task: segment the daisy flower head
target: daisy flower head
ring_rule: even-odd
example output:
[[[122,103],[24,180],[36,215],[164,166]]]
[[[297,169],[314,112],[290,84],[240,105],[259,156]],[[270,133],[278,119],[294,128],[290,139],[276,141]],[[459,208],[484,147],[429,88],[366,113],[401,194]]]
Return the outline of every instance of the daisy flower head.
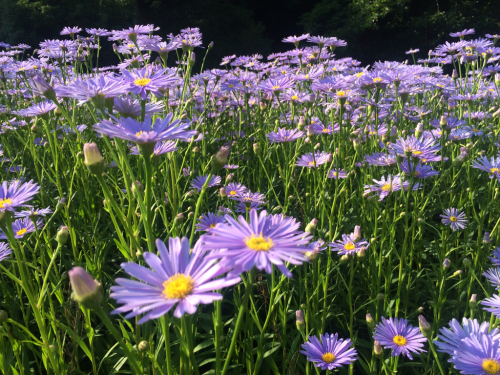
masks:
[[[317,151],[313,154],[314,153],[308,153],[301,156],[297,161],[296,165],[299,166],[311,168],[315,167],[319,167],[321,165],[326,163],[329,156],[329,154],[325,152],[321,151]]]
[[[132,118],[118,118],[110,116],[112,120],[102,120],[102,122],[93,126],[96,131],[109,136],[124,139],[135,143],[139,145],[146,144],[154,144],[158,142],[194,136],[197,132],[193,130],[187,130],[191,124],[190,122],[184,122],[180,120],[173,120],[173,113],[168,113],[164,119],[156,119],[153,124],[151,116],[145,116],[144,122],[140,122]]]
[[[328,173],[327,177],[329,178],[338,179],[342,179],[347,178],[348,174],[344,170],[333,167]]]
[[[237,200],[237,199],[242,197],[247,191],[247,189],[243,184],[239,183],[229,183],[228,185],[224,187],[224,189],[229,198],[230,199]]]
[[[266,93],[271,93],[278,94],[285,90],[294,87],[294,80],[290,77],[287,76],[282,78],[274,79],[271,78],[263,82],[259,85],[259,89]]]
[[[52,211],[49,206],[45,209],[28,208],[30,209],[28,210],[23,211],[19,212],[16,212],[14,216],[17,218],[30,217],[32,218],[42,216],[51,215]]]
[[[434,170],[430,165],[425,165],[420,162],[416,165],[410,161],[406,160],[400,163],[401,170],[407,174],[413,174],[415,177],[423,179],[439,175],[439,172]]]
[[[196,311],[198,304],[210,304],[214,301],[222,299],[222,295],[213,291],[237,284],[241,279],[238,277],[220,277],[228,271],[214,260],[207,259],[206,252],[201,249],[199,240],[196,244],[192,252],[190,252],[189,240],[185,237],[181,238],[169,238],[168,249],[163,241],[156,239],[156,245],[159,255],[148,252],[144,252],[144,259],[151,269],[132,262],[120,264],[126,273],[139,281],[121,278],[116,279],[117,286],[112,286],[110,296],[116,300],[118,304],[123,305],[111,313],[116,314],[127,312],[126,319],[146,313],[137,323],[143,323],[149,320],[158,318],[169,312],[176,305],[174,316],[178,318],[182,317],[185,313],[192,314]]]
[[[122,70],[122,73],[126,82],[131,84],[131,88],[130,91],[135,94],[140,96],[143,101],[147,98],[147,93],[150,92],[157,96],[163,96],[158,89],[169,86],[177,82],[178,78],[173,74],[164,75],[168,68],[159,69],[155,72],[150,66],[139,69],[135,69],[131,71],[126,70]]]
[[[438,348],[438,351],[446,353],[453,356],[455,351],[458,350],[463,339],[470,338],[472,335],[485,334],[491,335],[496,340],[500,339],[500,331],[496,328],[489,331],[489,322],[478,323],[477,319],[468,319],[464,317],[462,321],[462,326],[455,318],[449,322],[449,328],[442,328],[437,336],[439,340],[434,341],[434,342]]]
[[[428,340],[423,336],[418,327],[414,327],[405,319],[392,318],[388,319],[382,317],[382,321],[375,326],[373,338],[378,341],[386,348],[392,349],[392,356],[398,356],[402,354],[406,356],[411,360],[413,359],[411,353],[419,354],[421,352],[427,352],[421,348],[423,348],[423,343]]]
[[[388,166],[397,163],[397,159],[395,154],[391,153],[387,153],[381,152],[383,153],[375,153],[371,155],[365,155],[365,159],[368,164],[378,166]]]
[[[9,246],[8,243],[4,242],[0,242],[0,262],[4,260],[9,258],[12,251]]]
[[[333,249],[330,250],[338,252],[339,255],[352,255],[357,253],[363,249],[366,249],[370,246],[369,242],[364,239],[359,239],[354,233],[348,234],[350,235],[343,234],[341,240],[337,240],[336,242],[332,242],[327,245]]]
[[[314,260],[318,255],[320,253],[327,248],[326,247],[325,245],[324,247],[325,241],[321,239],[316,240],[318,241],[314,241],[309,244],[308,245],[309,251],[305,252],[305,254],[306,258],[310,261]]]
[[[200,191],[204,188],[203,187],[207,181],[208,177],[208,175],[204,176],[198,176],[194,178],[191,184],[192,187],[199,191]],[[209,188],[215,186],[220,185],[221,181],[221,177],[214,175],[213,174],[208,182],[207,188]]]
[[[29,216],[24,218],[16,220],[12,223],[12,230],[16,239],[21,239],[27,234],[31,233],[38,229],[39,231],[43,226],[43,222],[40,218],[36,222],[36,228],[34,223]],[[0,239],[7,239],[7,235],[2,231],[0,229]]]
[[[303,131],[299,131],[296,129],[290,129],[290,130],[283,128],[278,128],[278,132],[272,132],[266,135],[266,136],[272,144],[273,143],[291,142],[303,137],[304,136],[304,132]]]
[[[22,184],[20,180],[18,180],[10,184],[8,184],[5,180],[2,184],[0,190],[0,210],[7,210],[14,211],[14,208],[22,206],[26,206],[25,202],[26,203],[31,200],[34,195],[37,194],[40,188],[38,184],[32,182],[32,180],[28,182]]]
[[[460,344],[459,348],[455,351],[450,361],[461,374],[482,375],[496,375],[500,374],[500,352],[499,348],[500,344],[500,340],[494,338],[487,334],[480,333],[477,335],[471,335],[471,337],[463,339]]]
[[[492,265],[496,266],[500,266],[500,247],[496,247],[492,252],[492,257],[489,257],[489,258],[492,263]]]
[[[386,197],[392,192],[401,190],[402,186],[402,182],[400,176],[395,176],[389,175],[386,179],[383,175],[380,181],[373,179],[374,185],[365,185],[365,189],[364,194],[366,196],[371,193],[375,193],[375,195],[379,196],[379,201],[381,201]]]
[[[196,224],[196,231],[205,231],[210,232],[210,230],[220,223],[224,224],[226,221],[225,217],[222,215],[217,215],[212,213],[209,213],[205,214],[201,214],[203,215],[199,218],[199,222],[200,223]]]
[[[179,149],[176,146],[176,142],[174,141],[162,141],[164,142],[159,142],[155,144],[154,149],[152,156],[158,156],[164,154],[173,152]],[[131,147],[131,154],[134,155],[140,155],[140,152],[137,146],[133,146],[135,147]]]
[[[500,296],[498,295],[493,295],[493,296],[482,301],[481,302],[482,305],[488,307],[482,308],[486,311],[493,313],[497,318],[500,317]]]
[[[454,208],[444,209],[444,215],[440,215],[442,223],[448,226],[449,225],[453,231],[464,229],[468,222],[465,214],[457,209]]]
[[[298,230],[295,222],[283,217],[268,215],[266,209],[259,213],[252,208],[249,213],[249,224],[242,215],[236,219],[226,215],[227,225],[219,225],[212,229],[210,236],[202,236],[203,248],[207,250],[213,250],[211,257],[220,258],[222,263],[233,269],[230,274],[245,272],[255,267],[260,270],[264,270],[268,273],[272,273],[272,265],[276,266],[285,276],[292,277],[291,273],[286,266],[285,262],[295,265],[301,265],[306,259],[304,253],[308,251],[309,236],[303,232]]]
[[[489,161],[486,156],[481,156],[471,164],[471,167],[475,168],[480,169],[489,173],[491,178],[496,177],[499,181],[500,179],[500,156],[495,158],[496,157],[492,157]]]
[[[401,137],[394,143],[388,146],[393,150],[400,156],[410,156],[420,158],[425,158],[429,155],[435,154],[437,152],[442,148],[435,141],[433,138],[423,138],[425,137],[416,138],[413,134],[405,139]]]
[[[496,268],[491,268],[484,272],[482,275],[486,277],[492,286],[494,286],[497,290],[500,289],[500,268],[498,267],[494,267]]]
[[[324,370],[332,370],[338,367],[350,364],[356,360],[357,353],[356,349],[352,348],[352,343],[350,339],[338,339],[338,334],[326,334],[324,335],[320,335],[320,340],[315,336],[308,336],[308,341],[302,345],[301,353],[307,356],[307,360],[314,363],[314,367],[318,367]]]

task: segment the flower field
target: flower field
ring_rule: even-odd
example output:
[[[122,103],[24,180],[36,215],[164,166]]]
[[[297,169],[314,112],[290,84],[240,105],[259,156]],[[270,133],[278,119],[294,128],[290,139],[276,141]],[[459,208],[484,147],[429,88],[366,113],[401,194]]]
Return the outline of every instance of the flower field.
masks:
[[[426,53],[410,48],[404,61],[376,62],[364,68],[356,59],[334,57],[347,42],[336,38],[306,35],[284,38],[290,51],[263,56],[226,56],[218,69],[205,69],[205,58],[217,44],[204,42],[199,28],[188,28],[166,36],[151,24],[122,30],[63,28],[60,39],[46,40],[34,51],[29,45],[0,43],[1,188],[0,193],[0,373],[6,374],[291,375],[331,374],[500,374],[500,246],[500,137],[500,47],[495,47],[500,35],[476,36],[473,28],[450,34],[450,41]],[[103,67],[98,57],[104,40],[111,40],[118,64]]]

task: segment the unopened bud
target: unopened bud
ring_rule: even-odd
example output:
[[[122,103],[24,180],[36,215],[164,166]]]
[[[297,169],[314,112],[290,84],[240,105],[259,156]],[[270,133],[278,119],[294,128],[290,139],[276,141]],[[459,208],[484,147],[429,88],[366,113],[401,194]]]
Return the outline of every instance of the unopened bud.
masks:
[[[84,158],[84,163],[88,169],[90,173],[95,175],[102,174],[104,170],[104,164],[105,166],[104,160],[96,144],[94,143],[85,143],[83,148]]]
[[[254,143],[253,145],[253,149],[255,154],[260,155],[261,149],[259,144],[258,143]]]
[[[483,243],[487,244],[491,243],[491,241],[490,232],[485,232],[483,236]]]
[[[383,353],[383,349],[379,341],[377,340],[375,340],[374,343],[374,352],[377,357],[383,357],[384,351]]]
[[[471,260],[468,258],[464,258],[463,261],[463,266],[467,268],[471,266]]]
[[[174,221],[176,224],[180,224],[184,221],[184,217],[183,213],[180,213],[175,216]]]
[[[419,326],[420,330],[424,337],[428,338],[429,339],[432,334],[432,330],[430,325],[422,314],[418,316]]]
[[[315,135],[314,128],[314,126],[312,125],[308,125],[307,128],[306,133],[307,137],[311,138],[312,137]]]
[[[73,293],[72,294],[72,298],[77,302],[83,306],[90,309],[99,308],[102,300],[101,288],[101,284],[82,268],[80,267],[75,267],[68,272],[69,277]]]
[[[375,328],[375,324],[376,325],[374,320],[370,313],[367,313],[366,316],[366,322],[369,329],[372,330]]]
[[[362,238],[361,231],[361,227],[357,225],[356,225],[354,229],[353,236],[352,238],[354,242],[357,242],[361,240]]]
[[[441,128],[442,128],[446,127],[448,123],[447,121],[447,117],[445,116],[441,116],[440,120],[440,124]]]
[[[357,254],[358,258],[364,258],[366,255],[366,248],[364,247],[362,247],[358,252]]]
[[[222,169],[227,163],[229,155],[229,148],[224,146],[220,148],[220,149],[212,158],[211,165],[212,169],[212,173],[215,173]]]
[[[143,352],[147,350],[149,346],[149,343],[146,341],[144,340],[140,342],[138,346],[138,350],[139,352]]]
[[[298,130],[302,131],[305,127],[305,118],[304,116],[300,116],[298,124]]]
[[[61,198],[56,205],[56,212],[61,210],[65,208],[66,207],[67,199],[65,198]]]
[[[219,191],[220,195],[222,198],[226,198],[228,196],[227,193],[224,188],[220,188]]]
[[[340,264],[345,264],[349,259],[348,255],[344,254],[340,259]]]
[[[415,135],[418,139],[421,136],[424,130],[424,126],[423,123],[418,123],[416,128]]]
[[[69,236],[69,229],[67,226],[64,226],[60,227],[56,235],[56,240],[59,245],[63,245],[67,240]]]
[[[477,294],[472,294],[470,299],[469,302],[469,306],[471,309],[475,309],[477,305]]]
[[[306,226],[305,231],[306,232],[312,232],[316,229],[318,221],[316,218],[313,218],[310,223]]]

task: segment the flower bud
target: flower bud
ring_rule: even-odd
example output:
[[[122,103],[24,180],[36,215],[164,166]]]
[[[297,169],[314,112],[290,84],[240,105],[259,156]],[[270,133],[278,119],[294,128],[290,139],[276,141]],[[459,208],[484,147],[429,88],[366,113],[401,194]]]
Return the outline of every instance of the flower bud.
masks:
[[[211,50],[213,48],[214,44],[214,43],[215,42],[211,41],[208,46],[207,49],[207,50]]]
[[[457,69],[453,69],[452,74],[452,78],[455,80],[459,78],[458,74],[456,70]]]
[[[211,161],[212,173],[215,173],[222,169],[227,163],[229,155],[229,148],[225,146],[222,146],[219,151],[213,156]]]
[[[100,306],[102,299],[101,288],[101,284],[82,268],[80,267],[75,267],[68,272],[69,277],[73,293],[72,294],[72,298],[77,302],[83,306],[90,309],[98,308]]]
[[[311,138],[312,137],[315,135],[314,128],[314,126],[312,125],[308,125],[307,128],[306,133],[307,137]]]
[[[183,220],[184,222],[184,217],[183,213],[180,213],[176,215],[174,219],[174,223],[178,224],[182,224]]]
[[[296,326],[298,330],[302,332],[305,331],[305,324],[304,315],[302,311],[303,310],[297,310],[296,313]]]
[[[305,229],[305,232],[312,232],[316,229],[318,221],[316,218],[313,218],[309,224],[308,223]]]
[[[447,258],[446,257],[443,263],[443,267],[445,268],[449,268],[451,264],[450,260]]]
[[[199,148],[200,147],[196,146],[192,149],[193,154],[194,152],[195,154],[199,152]]]
[[[253,149],[255,154],[260,155],[261,151],[260,145],[258,143],[254,143],[253,145]]]
[[[472,294],[470,299],[469,302],[469,306],[471,309],[475,309],[477,305],[477,294]]]
[[[226,177],[226,182],[230,182],[232,179],[233,181],[234,175],[233,173],[229,173]]]
[[[392,126],[390,132],[390,136],[391,140],[395,141],[395,137],[396,139],[398,135],[397,131],[397,127],[396,126]]]
[[[364,258],[366,255],[366,249],[367,248],[363,247],[358,251],[357,256],[359,258]]]
[[[340,259],[340,264],[345,264],[349,259],[348,255],[344,254]]]
[[[451,277],[453,277],[458,276],[462,274],[462,270],[458,270],[456,271],[455,271]]]
[[[64,197],[60,199],[56,205],[56,212],[61,210],[65,208],[66,206],[67,201]]]
[[[147,350],[149,346],[149,343],[146,341],[144,340],[140,342],[138,346],[138,350],[139,352],[143,352]]]
[[[463,261],[463,265],[466,269],[467,268],[471,266],[471,260],[468,258],[464,258]]]
[[[191,52],[191,55],[189,61],[189,66],[192,68],[195,64],[196,59],[195,52]]]
[[[490,232],[485,232],[483,236],[483,243],[487,244],[491,243],[491,241]]]
[[[333,160],[333,156],[330,152],[327,156],[326,161],[326,163],[331,163]]]
[[[228,195],[227,194],[224,188],[220,188],[219,191],[221,197],[223,198],[227,198]]]
[[[445,116],[441,116],[440,121],[440,126],[441,128],[445,128],[446,127],[448,123],[447,122],[447,117]]]
[[[100,174],[104,171],[104,160],[96,144],[94,143],[85,143],[83,148],[84,156],[84,163],[87,167],[90,173],[95,175]]]
[[[374,343],[374,352],[377,357],[383,357],[384,351],[383,353],[383,349],[379,341],[377,340],[375,340]]]
[[[415,135],[418,139],[421,136],[424,130],[424,126],[423,123],[418,123],[415,131]]]
[[[370,313],[367,313],[366,316],[366,322],[368,327],[371,331],[375,328],[375,324],[376,325],[374,320]]]
[[[360,226],[356,225],[354,229],[353,236],[353,241],[356,242],[360,241],[362,239],[361,230]]]
[[[43,77],[39,75],[35,75],[32,79],[36,86],[39,92],[47,98],[53,101],[53,102],[57,102],[56,94],[53,88]]]
[[[418,316],[419,326],[420,330],[424,337],[428,338],[429,339],[432,334],[432,330],[430,325],[422,314]]]
[[[305,118],[304,116],[300,116],[298,124],[298,130],[302,131],[305,127]]]
[[[66,226],[61,226],[58,231],[56,235],[56,240],[59,245],[63,245],[67,240],[69,236],[69,228]]]

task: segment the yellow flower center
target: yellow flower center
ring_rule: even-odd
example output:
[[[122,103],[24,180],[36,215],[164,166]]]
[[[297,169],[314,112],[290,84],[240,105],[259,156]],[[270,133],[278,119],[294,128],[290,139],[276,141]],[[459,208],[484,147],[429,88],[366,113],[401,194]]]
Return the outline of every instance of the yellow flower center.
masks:
[[[309,75],[306,74],[305,77],[305,79],[309,79]]]
[[[357,73],[356,76],[358,78],[364,75],[364,72],[359,72],[361,73]]]
[[[484,359],[482,363],[482,367],[484,371],[488,374],[493,375],[499,374],[500,372],[500,364],[497,360],[493,359]]]
[[[147,78],[139,78],[134,80],[134,83],[138,86],[144,87],[145,86],[150,82],[151,82],[151,79]]]
[[[278,85],[276,85],[271,88],[274,90],[279,90],[281,87]]]
[[[346,96],[346,92],[344,91],[338,91],[337,94],[338,97],[344,97]]]
[[[4,205],[10,206],[12,203],[12,199],[8,198],[6,199],[4,199],[0,200],[0,208],[4,208],[6,206]]]
[[[273,243],[272,239],[268,238],[265,238],[262,234],[262,232],[259,236],[255,236],[253,233],[250,238],[246,237],[245,243],[249,248],[255,251],[268,251],[273,247]]]
[[[162,294],[168,299],[183,299],[190,294],[191,294],[194,288],[194,282],[191,276],[186,275],[177,273],[169,278],[168,280],[163,283],[164,289]]]
[[[228,88],[233,88],[234,86],[234,84],[230,84],[229,83]]]
[[[232,190],[231,192],[230,190],[230,195],[234,195],[233,196],[237,194],[238,193],[234,190]]]
[[[377,77],[373,79],[374,84],[375,83],[378,83],[382,82],[382,78]]]
[[[407,341],[404,337],[400,335],[396,335],[393,339],[393,341],[396,345],[401,346],[402,346],[406,345]]]
[[[414,176],[419,176],[420,172],[419,171],[415,171],[417,172],[414,172]]]
[[[294,95],[290,98],[293,100],[297,100],[298,98],[298,96],[296,95]]]
[[[148,135],[149,133],[150,132],[140,131],[138,132],[136,132],[136,136],[139,137],[141,137],[143,135]]]
[[[456,222],[457,221],[457,217],[453,216],[451,216],[450,219],[451,222]]]
[[[344,245],[344,249],[349,251],[355,249],[355,247],[354,243],[350,241],[349,243],[348,241],[348,243]]]
[[[415,155],[419,155],[423,153],[420,151],[415,151],[411,152]]]
[[[391,184],[389,183],[384,184],[381,188],[381,190],[386,191],[390,191],[391,189]]]
[[[208,227],[212,228],[215,228],[216,224],[212,224]]]
[[[314,161],[310,161],[309,164],[309,166],[315,166],[315,162]]]
[[[491,168],[490,171],[491,173],[496,174],[496,173],[500,173],[500,169],[495,167],[496,168]]]
[[[336,358],[334,354],[330,352],[326,353],[325,352],[322,356],[323,361],[327,363],[331,363],[335,361]]]
[[[27,231],[28,230],[24,228],[19,230],[16,233],[17,236],[21,236],[25,234]]]
[[[322,130],[325,134],[326,133],[328,132],[328,129],[326,128]]]

